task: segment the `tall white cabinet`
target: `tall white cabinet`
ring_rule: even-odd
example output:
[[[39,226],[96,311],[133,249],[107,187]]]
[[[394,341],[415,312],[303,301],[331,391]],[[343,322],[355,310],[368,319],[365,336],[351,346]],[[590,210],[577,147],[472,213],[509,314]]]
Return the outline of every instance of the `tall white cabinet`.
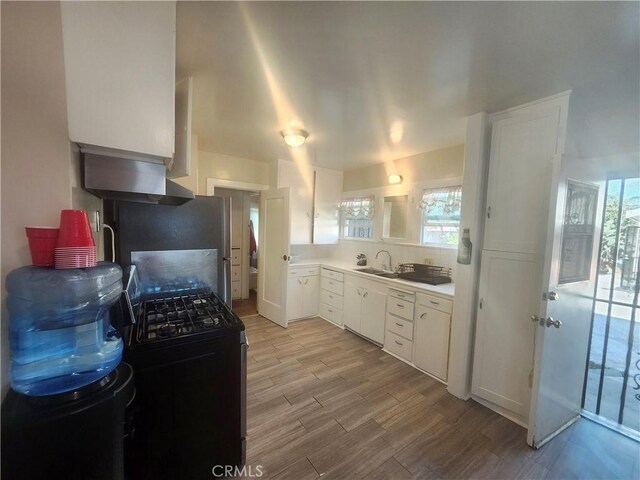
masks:
[[[531,393],[531,377],[533,370],[534,338],[535,328],[530,316],[537,311],[537,293],[541,279],[550,185],[554,155],[563,153],[569,96],[563,94],[493,115],[483,248],[481,264],[472,385],[472,395],[506,416],[523,425],[527,424]]]
[[[277,181],[277,188],[290,187],[290,243],[294,245],[299,244],[324,244],[337,243],[339,235],[339,206],[342,192],[343,172],[314,166],[310,164],[279,160],[277,166],[278,170]]]
[[[172,158],[174,151],[175,119],[175,44],[176,10],[175,2],[150,1],[146,2],[61,2],[69,136],[72,141],[82,144],[137,153],[147,157],[162,159]]]

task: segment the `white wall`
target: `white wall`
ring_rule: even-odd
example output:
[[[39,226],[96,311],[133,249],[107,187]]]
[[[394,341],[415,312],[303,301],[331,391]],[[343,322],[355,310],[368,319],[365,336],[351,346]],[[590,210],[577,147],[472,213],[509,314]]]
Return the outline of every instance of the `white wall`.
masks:
[[[252,184],[259,184],[268,185],[270,177],[270,167],[269,163],[246,158],[220,154],[201,150],[198,153],[198,195],[207,195],[207,178],[214,178]]]
[[[9,361],[7,325],[6,296],[4,289],[4,279],[11,270],[31,262],[24,227],[28,225],[58,226],[60,210],[70,208],[101,209],[101,201],[81,189],[78,151],[68,140],[65,83],[60,4],[55,2],[2,2],[0,7],[2,20],[1,39],[2,69],[1,116],[2,130],[1,163],[2,244],[1,251],[2,309],[1,328],[2,347],[1,362],[1,389],[3,397],[7,390]]]

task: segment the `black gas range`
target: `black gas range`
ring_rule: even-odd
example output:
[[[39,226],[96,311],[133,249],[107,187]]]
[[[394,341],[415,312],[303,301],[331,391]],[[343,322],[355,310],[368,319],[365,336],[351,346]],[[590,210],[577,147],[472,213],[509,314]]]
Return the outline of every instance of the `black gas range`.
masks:
[[[124,357],[132,366],[135,373],[136,395],[133,414],[135,431],[125,444],[126,471],[132,479],[212,479],[212,469],[217,466],[241,466],[245,463],[246,411],[246,356],[247,344],[243,323],[217,294],[208,290],[197,289],[142,296],[137,304],[135,323],[127,328]]]
[[[174,341],[178,339],[189,341],[189,336],[202,334],[209,335],[215,335],[226,329],[243,329],[243,324],[233,312],[215,293],[203,290],[181,291],[171,295],[163,295],[158,298],[148,298],[141,301],[140,312],[137,322],[133,325],[132,334],[128,342],[129,346],[157,341]]]

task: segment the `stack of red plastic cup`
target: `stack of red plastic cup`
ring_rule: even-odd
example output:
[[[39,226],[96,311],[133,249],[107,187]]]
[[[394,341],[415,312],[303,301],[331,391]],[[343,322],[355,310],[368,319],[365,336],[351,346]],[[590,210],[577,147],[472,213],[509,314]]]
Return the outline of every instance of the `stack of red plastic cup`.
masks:
[[[25,229],[27,234],[32,261],[32,265],[45,267],[50,266],[54,266],[55,262],[55,249],[58,241],[59,229],[52,227],[26,227]]]
[[[81,268],[92,267],[96,265],[96,251],[87,214],[84,210],[61,210],[60,230],[55,251],[55,269]]]

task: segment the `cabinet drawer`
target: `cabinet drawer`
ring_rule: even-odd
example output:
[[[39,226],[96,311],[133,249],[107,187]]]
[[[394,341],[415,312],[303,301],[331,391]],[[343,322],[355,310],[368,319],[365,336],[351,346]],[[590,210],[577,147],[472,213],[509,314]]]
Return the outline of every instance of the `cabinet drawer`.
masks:
[[[414,309],[414,304],[405,300],[397,299],[399,298],[390,297],[387,302],[387,312],[399,317],[409,320],[413,321]]]
[[[231,256],[232,261],[232,265],[240,265],[241,263],[241,250],[239,249],[232,249]]]
[[[330,291],[322,289],[320,296],[321,302],[325,303],[329,305],[337,308],[343,311],[343,296]]]
[[[411,361],[413,345],[411,341],[404,338],[389,331],[387,331],[385,337],[385,341],[384,345],[385,349],[391,352],[408,361]]]
[[[321,288],[323,289],[339,295],[343,295],[343,282],[339,281],[333,280],[325,276],[321,277]]]
[[[315,266],[310,266],[308,267],[290,267],[288,275],[290,277],[298,277],[314,275],[318,275],[321,267]]]
[[[415,292],[411,292],[402,290],[398,290],[394,288],[389,288],[388,293],[389,296],[410,302],[414,303],[415,301],[416,296]]]
[[[241,283],[239,282],[232,282],[231,285],[231,293],[232,299],[237,299],[241,298]]]
[[[232,270],[231,268],[232,274],[232,282],[239,282],[241,279],[241,267],[239,266],[232,266]]]
[[[323,302],[322,302],[319,309],[320,311],[320,316],[338,325],[342,326],[342,310],[336,308]]]
[[[392,332],[405,338],[409,340],[413,340],[413,322],[395,316],[387,313],[386,320],[386,330]]]
[[[343,273],[332,270],[327,269],[322,267],[322,271],[321,275],[328,278],[342,282],[344,279],[344,275]]]
[[[452,313],[452,301],[438,297],[426,294],[418,294],[417,303],[420,305],[435,309],[447,313]]]

